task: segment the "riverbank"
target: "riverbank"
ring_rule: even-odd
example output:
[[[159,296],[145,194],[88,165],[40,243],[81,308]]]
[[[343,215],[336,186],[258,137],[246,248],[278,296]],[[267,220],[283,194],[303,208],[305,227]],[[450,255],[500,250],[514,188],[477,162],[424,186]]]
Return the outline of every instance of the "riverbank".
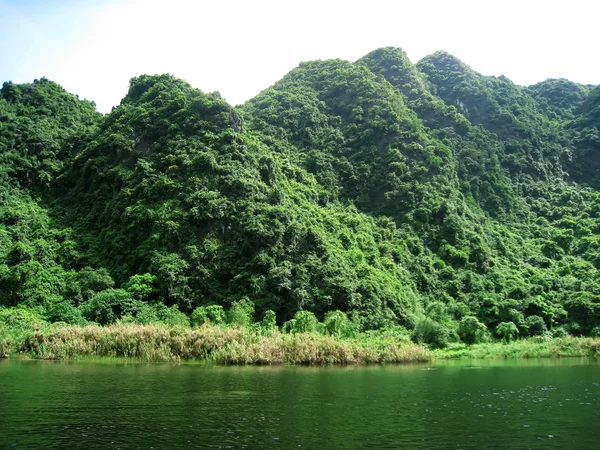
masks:
[[[50,327],[43,329],[29,330],[5,334],[0,340],[0,351],[6,355],[13,354],[24,355],[40,359],[75,359],[85,357],[123,357],[146,361],[171,361],[190,360],[205,361],[220,364],[357,364],[424,362],[431,359],[430,351],[422,346],[392,337],[363,335],[352,339],[344,339],[313,333],[283,333],[275,329],[266,334],[245,327],[223,327],[206,325],[198,328],[173,327],[158,325],[117,324],[104,327],[93,325],[81,327],[77,326]]]
[[[454,344],[444,349],[437,349],[432,351],[432,358],[437,359],[500,359],[523,358],[547,358],[570,357],[600,357],[600,339],[596,338],[567,336],[562,338],[555,338],[550,340],[530,339],[516,340],[508,343],[500,342],[477,344],[469,346],[462,344]]]
[[[600,339],[569,336],[550,340],[533,339],[470,345],[453,344],[446,348],[432,350],[394,335],[361,333],[352,338],[343,338],[315,333],[284,333],[275,328],[267,333],[250,327],[227,327],[206,325],[196,328],[161,325],[117,324],[109,326],[49,326],[30,329],[5,329],[0,332],[0,357],[27,357],[37,359],[70,360],[92,358],[125,358],[142,361],[202,361],[219,364],[252,364],[259,365],[292,364],[322,365],[333,364],[368,364],[425,362],[434,359],[502,359],[521,358],[600,357]]]

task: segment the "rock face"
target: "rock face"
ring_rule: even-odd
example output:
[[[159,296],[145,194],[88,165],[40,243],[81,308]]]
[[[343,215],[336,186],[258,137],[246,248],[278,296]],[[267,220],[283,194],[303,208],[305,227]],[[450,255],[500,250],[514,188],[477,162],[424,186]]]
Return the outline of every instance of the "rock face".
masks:
[[[239,133],[243,132],[243,122],[241,118],[233,108],[230,112],[230,117],[229,115],[231,125],[234,130]]]

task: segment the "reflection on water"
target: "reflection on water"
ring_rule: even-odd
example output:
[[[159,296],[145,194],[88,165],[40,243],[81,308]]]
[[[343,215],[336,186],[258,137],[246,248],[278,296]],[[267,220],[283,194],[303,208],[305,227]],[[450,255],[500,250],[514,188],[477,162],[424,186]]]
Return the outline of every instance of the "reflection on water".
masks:
[[[196,365],[46,362],[42,361],[0,361],[0,448],[170,449],[177,448],[356,448],[596,448],[600,437],[600,365],[589,359],[536,360],[444,361],[421,365],[327,368],[293,367],[219,367]]]

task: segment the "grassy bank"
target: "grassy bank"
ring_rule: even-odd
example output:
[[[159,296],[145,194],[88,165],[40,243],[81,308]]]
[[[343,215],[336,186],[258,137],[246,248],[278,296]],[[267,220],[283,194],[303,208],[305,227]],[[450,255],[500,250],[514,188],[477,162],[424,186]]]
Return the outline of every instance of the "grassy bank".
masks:
[[[196,328],[162,325],[115,324],[108,326],[59,326],[53,325],[31,328],[5,328],[0,331],[0,357],[18,356],[42,359],[57,359],[64,360],[101,357],[126,358],[143,361],[177,361],[186,360],[203,361],[221,364],[364,364],[420,362],[436,359],[492,359],[600,356],[600,338],[568,337],[549,340],[535,339],[518,340],[508,343],[501,342],[469,345],[453,344],[444,349],[431,350],[394,335],[361,333],[352,338],[343,338],[315,333],[285,333],[275,329],[266,334],[251,327],[230,327],[206,325]]]
[[[80,327],[76,326],[49,327],[30,330],[15,330],[0,337],[0,351],[6,355],[17,354],[44,359],[74,359],[84,357],[122,357],[148,361],[200,360],[223,364],[352,364],[417,362],[431,360],[431,353],[425,347],[392,337],[361,335],[351,339],[344,339],[312,333],[283,333],[276,330],[266,335],[245,327],[224,327],[205,325],[198,328],[171,327],[159,325],[116,324],[104,327],[93,325]]]
[[[529,358],[562,357],[600,356],[600,339],[596,338],[576,337],[569,336],[550,340],[532,339],[517,340],[509,343],[498,342],[472,345],[456,344],[444,349],[432,350],[433,357],[437,359],[474,359]]]

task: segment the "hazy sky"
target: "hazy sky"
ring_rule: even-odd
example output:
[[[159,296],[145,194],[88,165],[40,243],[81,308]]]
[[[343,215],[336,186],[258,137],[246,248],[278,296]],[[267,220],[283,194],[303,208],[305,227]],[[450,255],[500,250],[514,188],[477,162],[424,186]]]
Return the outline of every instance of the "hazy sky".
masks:
[[[0,81],[28,82],[44,76],[59,83],[69,91],[96,102],[100,112],[108,112],[126,93],[129,79],[140,74],[170,73],[205,91],[219,91],[232,104],[239,104],[269,86],[302,61],[314,59],[341,58],[354,61],[370,51],[383,46],[403,47],[413,62],[432,52],[442,49],[454,54],[474,69],[487,75],[506,75],[518,84],[527,85],[549,78],[564,77],[581,83],[600,84],[598,21],[600,17],[600,0],[543,1],[531,0],[473,1],[449,0],[347,1],[307,0],[296,1],[238,0],[187,1],[179,0],[62,0],[58,1],[0,0]]]

